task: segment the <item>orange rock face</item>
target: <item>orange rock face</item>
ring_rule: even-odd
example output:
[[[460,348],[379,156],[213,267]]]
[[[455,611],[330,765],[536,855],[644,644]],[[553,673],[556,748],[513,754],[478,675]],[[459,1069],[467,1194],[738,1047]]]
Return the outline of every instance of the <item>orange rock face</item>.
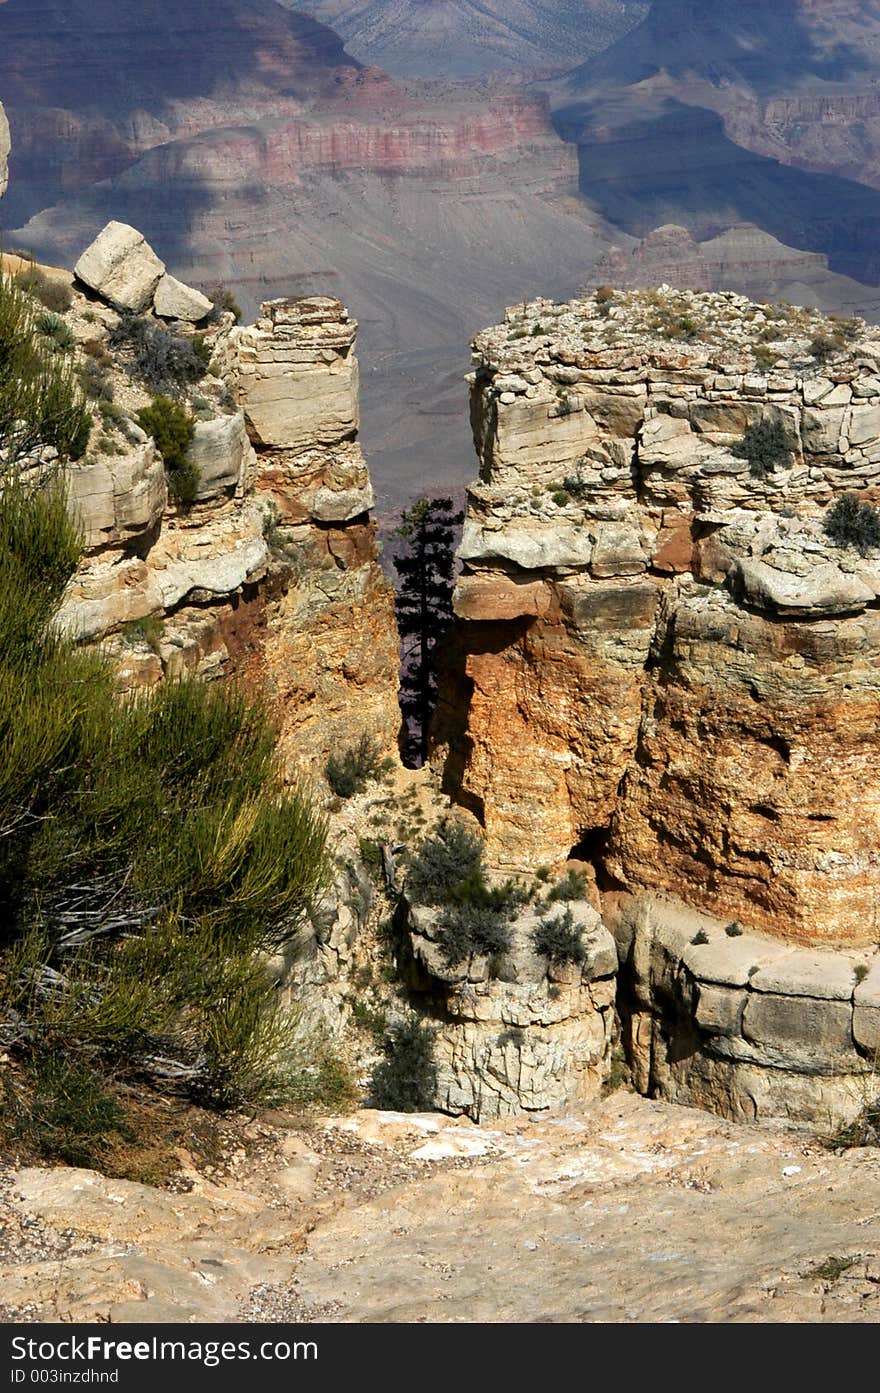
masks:
[[[472,413],[482,472],[472,491],[460,554],[463,566],[435,736],[435,757],[450,791],[482,819],[493,860],[502,869],[533,868],[577,854],[595,864],[600,888],[658,891],[784,939],[846,947],[877,943],[880,913],[880,551],[852,547],[826,530],[827,507],[844,491],[872,499],[880,462],[880,348],[863,329],[831,368],[808,363],[793,326],[777,353],[799,366],[760,374],[751,357],[755,309],[736,297],[692,294],[680,311],[705,324],[732,321],[713,341],[682,348],[652,341],[650,325],[659,298],[618,295],[613,347],[602,348],[608,302],[521,307],[475,343]],[[773,458],[752,459],[750,441],[776,439]]]

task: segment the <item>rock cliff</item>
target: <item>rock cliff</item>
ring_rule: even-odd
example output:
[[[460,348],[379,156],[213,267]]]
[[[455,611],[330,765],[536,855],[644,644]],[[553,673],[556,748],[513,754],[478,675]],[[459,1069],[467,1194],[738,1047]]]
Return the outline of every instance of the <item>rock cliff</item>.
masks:
[[[122,690],[150,686],[186,671],[260,682],[277,710],[290,768],[320,772],[328,752],[368,731],[388,753],[396,750],[398,652],[392,593],[377,564],[369,473],[358,443],[358,371],[354,348],[357,326],[332,297],[266,303],[256,324],[238,329],[229,313],[205,320],[207,301],[168,274],[162,262],[134,229],[112,223],[79,259],[67,321],[97,400],[92,435],[85,458],[65,471],[73,510],[83,528],[87,553],[63,604],[59,622],[83,641],[102,643],[117,659]],[[111,339],[125,307],[143,312],[158,329],[163,311],[179,337],[202,340],[212,354],[209,372],[183,396],[195,419],[189,459],[198,479],[193,501],[176,500],[157,449],[134,418],[152,396],[132,366],[130,350]],[[201,319],[198,329],[178,316]]]
[[[435,757],[450,792],[481,819],[495,866],[536,869],[574,856],[593,865],[605,920],[616,929],[624,969],[622,1011],[640,1086],[743,1117],[790,1116],[815,1122],[854,1114],[863,1098],[876,1046],[880,802],[880,680],[880,552],[870,537],[852,546],[828,534],[828,510],[843,493],[880,499],[880,344],[866,326],[780,305],[755,305],[731,293],[682,293],[663,288],[653,292],[608,292],[566,304],[541,301],[518,307],[475,341],[471,409],[481,477],[470,489],[455,602],[457,621],[438,710]]]
[[[673,890],[706,909],[740,917],[782,938],[857,944],[874,942],[878,819],[877,553],[836,547],[823,529],[823,515],[836,496],[851,489],[873,498],[880,473],[880,346],[863,326],[784,308],[753,305],[733,295],[690,295],[668,292],[521,307],[476,340],[471,409],[482,473],[471,491],[457,595],[460,686],[448,683],[438,738],[447,746],[447,777],[482,818],[499,865],[551,863],[585,843],[619,884]],[[748,457],[764,430],[777,441],[774,458]]]

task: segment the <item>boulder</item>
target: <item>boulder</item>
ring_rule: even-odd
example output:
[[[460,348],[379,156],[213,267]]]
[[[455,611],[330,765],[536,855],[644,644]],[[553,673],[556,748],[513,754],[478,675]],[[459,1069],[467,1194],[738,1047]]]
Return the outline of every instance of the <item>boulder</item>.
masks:
[[[117,309],[140,313],[150,305],[155,290],[165,271],[164,265],[140,233],[129,225],[111,221],[83,253],[75,265],[74,275]]]
[[[196,423],[194,436],[189,449],[189,460],[198,470],[200,482],[196,498],[201,501],[217,496],[223,492],[238,489],[243,482],[250,447],[243,416],[238,413]]]
[[[153,308],[155,313],[162,318],[181,320],[192,323],[197,323],[208,315],[214,308],[213,302],[200,292],[184,284],[166,272],[159,281],[153,297]]]

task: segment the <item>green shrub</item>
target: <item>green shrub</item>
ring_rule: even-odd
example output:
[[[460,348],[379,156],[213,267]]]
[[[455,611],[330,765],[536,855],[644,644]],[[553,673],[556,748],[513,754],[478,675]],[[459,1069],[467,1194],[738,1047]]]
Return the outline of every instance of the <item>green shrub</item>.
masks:
[[[67,1059],[60,1052],[37,1056],[30,1070],[31,1098],[17,1121],[16,1131],[21,1139],[27,1139],[45,1159],[59,1161],[74,1167],[94,1168],[99,1166],[107,1144],[113,1137],[127,1140],[131,1137],[124,1111],[99,1074],[75,1060]]]
[[[208,318],[208,322],[217,322],[225,312],[232,313],[237,324],[241,321],[243,314],[242,308],[229,288],[218,283],[203,289],[203,293],[213,302],[214,308]]]
[[[778,418],[763,417],[748,427],[741,440],[731,447],[731,452],[738,457],[748,460],[752,477],[765,478],[776,469],[791,464],[792,444],[784,425]]]
[[[585,872],[571,868],[551,889],[548,896],[549,902],[565,902],[583,900],[587,897],[587,877]]]
[[[371,1082],[372,1103],[376,1108],[406,1112],[424,1111],[434,1107],[437,1082],[437,1067],[434,1059],[435,1037],[430,1027],[421,1024],[417,1018],[412,1017],[391,1029],[383,1046],[384,1058],[374,1069]]]
[[[571,911],[567,909],[560,913],[542,918],[532,933],[531,940],[535,952],[545,957],[554,964],[582,964],[587,954],[582,939],[581,930],[575,925]]]
[[[472,955],[494,955],[506,952],[510,948],[511,934],[507,914],[500,908],[478,903],[465,901],[445,908],[439,922],[439,943],[447,966],[454,967]]]
[[[552,494],[552,502],[558,507],[562,508],[568,505],[571,500],[570,494],[565,489],[557,489]]]
[[[36,316],[35,326],[38,333],[58,352],[71,352],[77,343],[75,337],[67,322],[59,315],[46,310]]]
[[[130,353],[129,371],[159,395],[179,395],[183,388],[204,378],[210,358],[210,350],[204,340],[198,336],[191,338],[179,335],[141,316],[124,315],[110,335],[111,347],[125,349]]]
[[[181,504],[190,504],[196,500],[201,481],[199,471],[188,459],[188,450],[195,433],[195,422],[186,409],[179,403],[166,396],[156,396],[148,407],[142,408],[137,414],[137,419],[143,430],[152,437],[163,460],[171,493]]]
[[[852,546],[864,555],[871,549],[880,547],[880,514],[876,508],[860,500],[855,493],[849,492],[838,498],[825,515],[824,530],[834,544],[841,547]]]
[[[52,622],[82,550],[60,485],[33,491],[15,478],[6,480],[0,517],[0,1021],[25,1062],[39,1040],[41,1053],[88,1060],[89,1069],[107,1079],[124,1070],[149,1071],[156,1056],[172,1062],[177,1076],[200,1098],[222,1108],[282,1098],[295,1084],[302,1065],[266,955],[299,941],[315,902],[329,881],[325,824],[302,793],[285,787],[276,752],[277,733],[264,703],[249,701],[233,685],[167,681],[146,699],[119,700],[112,665],[100,652],[77,648]]]
[[[35,265],[17,271],[15,278],[20,286],[46,309],[58,314],[63,313],[70,309],[73,299],[72,290],[68,283],[62,279],[48,275]]]
[[[381,758],[380,746],[376,740],[364,734],[355,746],[350,747],[340,755],[332,755],[325,766],[325,776],[332,791],[337,797],[347,799],[365,791],[368,782],[379,778],[393,766],[393,761]]]
[[[210,345],[202,335],[196,334],[190,341],[192,350],[202,367],[202,376],[208,373],[212,359],[212,350]]]
[[[0,444],[7,468],[32,451],[45,446],[53,446],[63,458],[79,459],[87,446],[91,421],[73,365],[67,355],[54,352],[36,327],[37,314],[32,300],[12,278],[0,274]]]
[[[484,847],[481,838],[468,830],[460,821],[448,820],[440,829],[437,834],[425,840],[409,867],[406,880],[406,893],[412,903],[426,905],[441,905],[449,902],[466,887],[476,884],[485,884],[483,866]]]
[[[538,337],[547,334],[546,326],[539,322],[536,322],[531,329],[531,337]]]

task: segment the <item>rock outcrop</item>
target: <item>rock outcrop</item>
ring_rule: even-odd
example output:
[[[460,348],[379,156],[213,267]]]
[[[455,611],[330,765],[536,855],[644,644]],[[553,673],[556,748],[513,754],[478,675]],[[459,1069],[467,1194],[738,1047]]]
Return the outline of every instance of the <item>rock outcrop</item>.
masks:
[[[864,328],[794,311],[753,306],[735,297],[658,294],[558,305],[539,301],[476,340],[472,411],[482,477],[472,490],[460,555],[465,569],[457,591],[461,687],[448,686],[438,739],[447,744],[447,777],[482,818],[498,864],[513,867],[555,861],[583,842],[597,852],[604,872],[624,886],[669,890],[710,911],[737,917],[780,938],[857,945],[876,941],[879,742],[877,555],[834,545],[822,526],[826,509],[845,490],[873,497],[880,475],[880,348]],[[764,438],[775,441],[775,454],[761,455]]]
[[[291,580],[269,616],[263,644],[263,666],[283,718],[284,746],[316,759],[350,744],[364,731],[378,739],[385,752],[395,750],[400,718],[397,697],[399,659],[393,592],[378,567],[369,473],[358,440],[358,369],[354,349],[357,327],[339,301],[328,296],[265,303],[256,325],[235,334],[236,391],[256,453],[256,489],[270,509],[269,536],[273,548],[290,570]]]
[[[875,1047],[874,957],[880,911],[880,551],[868,541],[846,546],[826,529],[829,506],[844,493],[880,499],[880,345],[860,321],[839,321],[782,306],[756,306],[731,294],[679,294],[665,289],[519,307],[475,341],[471,415],[482,468],[470,493],[455,606],[458,618],[434,737],[448,790],[481,819],[495,866],[523,870],[577,856],[593,863],[601,892],[670,896],[723,921],[703,951],[663,941],[658,970],[640,971],[641,1007],[654,1024],[643,1077],[671,1097],[711,1103],[741,1115],[844,1116],[862,1098]],[[730,1010],[725,1028],[709,1023],[706,1002],[717,986]],[[792,942],[818,949],[807,983],[798,954],[779,955]],[[761,935],[785,968],[777,982],[764,975]],[[796,1089],[771,1086],[789,1073],[803,1077]],[[742,981],[723,972],[733,952]]]
[[[792,947],[766,935],[745,930],[738,921],[721,922],[671,899],[647,895],[606,902],[606,914],[615,931],[629,993],[622,997],[623,1030],[637,1088],[645,1094],[703,1107],[746,1122],[774,1118],[807,1123],[827,1133],[854,1120],[878,1093],[875,1063],[880,1042],[880,955],[876,949],[841,951],[824,948]]]
[[[102,364],[113,412],[102,411],[85,458],[65,471],[71,506],[83,529],[87,553],[58,617],[62,626],[82,641],[102,643],[117,659],[121,689],[147,687],[190,670],[209,677],[238,675],[267,689],[281,724],[281,749],[291,769],[320,773],[328,754],[368,731],[388,754],[396,750],[398,651],[392,592],[377,566],[369,473],[358,442],[358,375],[354,348],[356,326],[338,301],[326,298],[270,302],[255,327],[236,328],[231,314],[214,315],[198,335],[211,351],[211,371],[189,392],[196,420],[188,458],[197,478],[193,504],[176,502],[155,446],[133,418],[150,396],[106,340],[121,311],[176,315],[177,333],[195,333],[185,321],[212,311],[211,303],[169,275],[160,259],[136,229],[111,223],[77,262],[76,279],[90,294],[76,292],[69,319],[89,361]]]
[[[584,901],[567,906],[584,950],[583,962],[551,962],[534,951],[530,937],[540,918],[536,909],[519,912],[512,924],[510,946],[497,961],[486,955],[472,955],[458,966],[449,967],[439,943],[441,910],[413,906],[408,912],[408,928],[416,971],[415,986],[429,1004],[435,1025],[434,1062],[437,1068],[436,1105],[444,1111],[466,1114],[479,1123],[521,1113],[575,1108],[598,1096],[607,1077],[613,1029],[617,958],[614,942],[594,908]]]

